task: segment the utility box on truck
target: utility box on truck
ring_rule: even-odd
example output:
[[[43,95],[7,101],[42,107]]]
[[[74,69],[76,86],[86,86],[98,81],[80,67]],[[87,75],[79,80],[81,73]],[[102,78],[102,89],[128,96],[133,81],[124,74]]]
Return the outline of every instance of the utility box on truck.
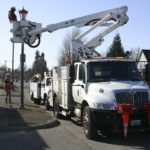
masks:
[[[61,67],[55,67],[53,68],[52,85],[52,90],[55,91],[55,95],[59,100],[59,105],[65,110],[67,111],[61,111],[66,115],[67,115],[66,113],[71,111],[68,110],[73,110],[73,106],[72,89],[72,83],[70,81],[71,78],[69,77],[70,71],[70,66],[65,66]]]

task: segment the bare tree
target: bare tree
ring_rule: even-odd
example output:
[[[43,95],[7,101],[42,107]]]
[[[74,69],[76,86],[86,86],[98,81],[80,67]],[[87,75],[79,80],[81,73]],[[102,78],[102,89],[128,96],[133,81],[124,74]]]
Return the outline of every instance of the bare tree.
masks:
[[[72,28],[74,29],[70,32],[66,33],[65,38],[64,38],[60,52],[60,54],[58,58],[58,64],[62,66],[62,65],[66,65],[68,63],[79,61],[79,58],[76,53],[72,48],[72,40],[76,37],[81,33],[80,29],[76,28]]]
[[[135,60],[137,61],[139,57],[141,50],[139,47],[137,48],[132,48],[129,50],[130,54],[130,57]]]

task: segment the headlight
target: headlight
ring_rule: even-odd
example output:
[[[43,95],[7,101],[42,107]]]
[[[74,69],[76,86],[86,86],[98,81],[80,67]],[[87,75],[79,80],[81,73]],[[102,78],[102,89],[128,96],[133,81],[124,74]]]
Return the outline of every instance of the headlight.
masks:
[[[115,110],[116,106],[114,103],[110,104],[104,104],[98,103],[94,103],[95,108],[97,109],[110,110]]]

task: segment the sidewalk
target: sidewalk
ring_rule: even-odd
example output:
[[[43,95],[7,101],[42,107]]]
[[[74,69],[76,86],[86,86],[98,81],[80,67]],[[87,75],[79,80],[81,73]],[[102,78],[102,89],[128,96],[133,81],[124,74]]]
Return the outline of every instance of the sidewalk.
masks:
[[[20,106],[20,96],[19,91],[12,92],[12,103],[5,103],[5,99],[4,92],[1,88],[0,90],[0,131],[13,130],[25,130],[38,129],[52,127],[56,122],[56,118],[52,116],[46,111],[40,108],[40,106],[33,104],[32,101],[28,100],[25,96],[24,101],[24,109],[21,109]]]

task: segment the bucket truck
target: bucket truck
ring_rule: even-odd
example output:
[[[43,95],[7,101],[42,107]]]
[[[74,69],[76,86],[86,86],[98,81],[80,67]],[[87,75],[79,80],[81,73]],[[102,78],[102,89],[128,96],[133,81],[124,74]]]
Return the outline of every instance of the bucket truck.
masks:
[[[122,58],[100,58],[100,54],[94,49],[97,47],[104,41],[104,37],[111,32],[121,26],[127,23],[128,19],[126,13],[128,9],[125,5],[122,7],[105,11],[82,17],[69,20],[54,24],[51,24],[44,28],[42,28],[40,24],[27,21],[15,21],[13,31],[14,34],[13,41],[27,43],[30,47],[35,47],[39,45],[41,36],[41,33],[48,31],[50,33],[56,30],[72,26],[81,27],[88,26],[92,27],[72,40],[72,45],[73,49],[80,57],[82,61],[63,66],[57,66],[53,68],[51,80],[51,89],[49,90],[46,104],[52,107],[55,115],[58,119],[62,116],[70,116],[72,120],[82,123],[86,137],[91,139],[95,138],[98,133],[109,130],[120,131],[124,132],[124,137],[127,137],[127,132],[133,129],[140,130],[150,130],[150,94],[149,87],[142,80],[137,68],[135,61]],[[98,27],[106,27],[106,29],[90,40],[83,43],[82,38]],[[38,40],[37,44],[34,43]]]

